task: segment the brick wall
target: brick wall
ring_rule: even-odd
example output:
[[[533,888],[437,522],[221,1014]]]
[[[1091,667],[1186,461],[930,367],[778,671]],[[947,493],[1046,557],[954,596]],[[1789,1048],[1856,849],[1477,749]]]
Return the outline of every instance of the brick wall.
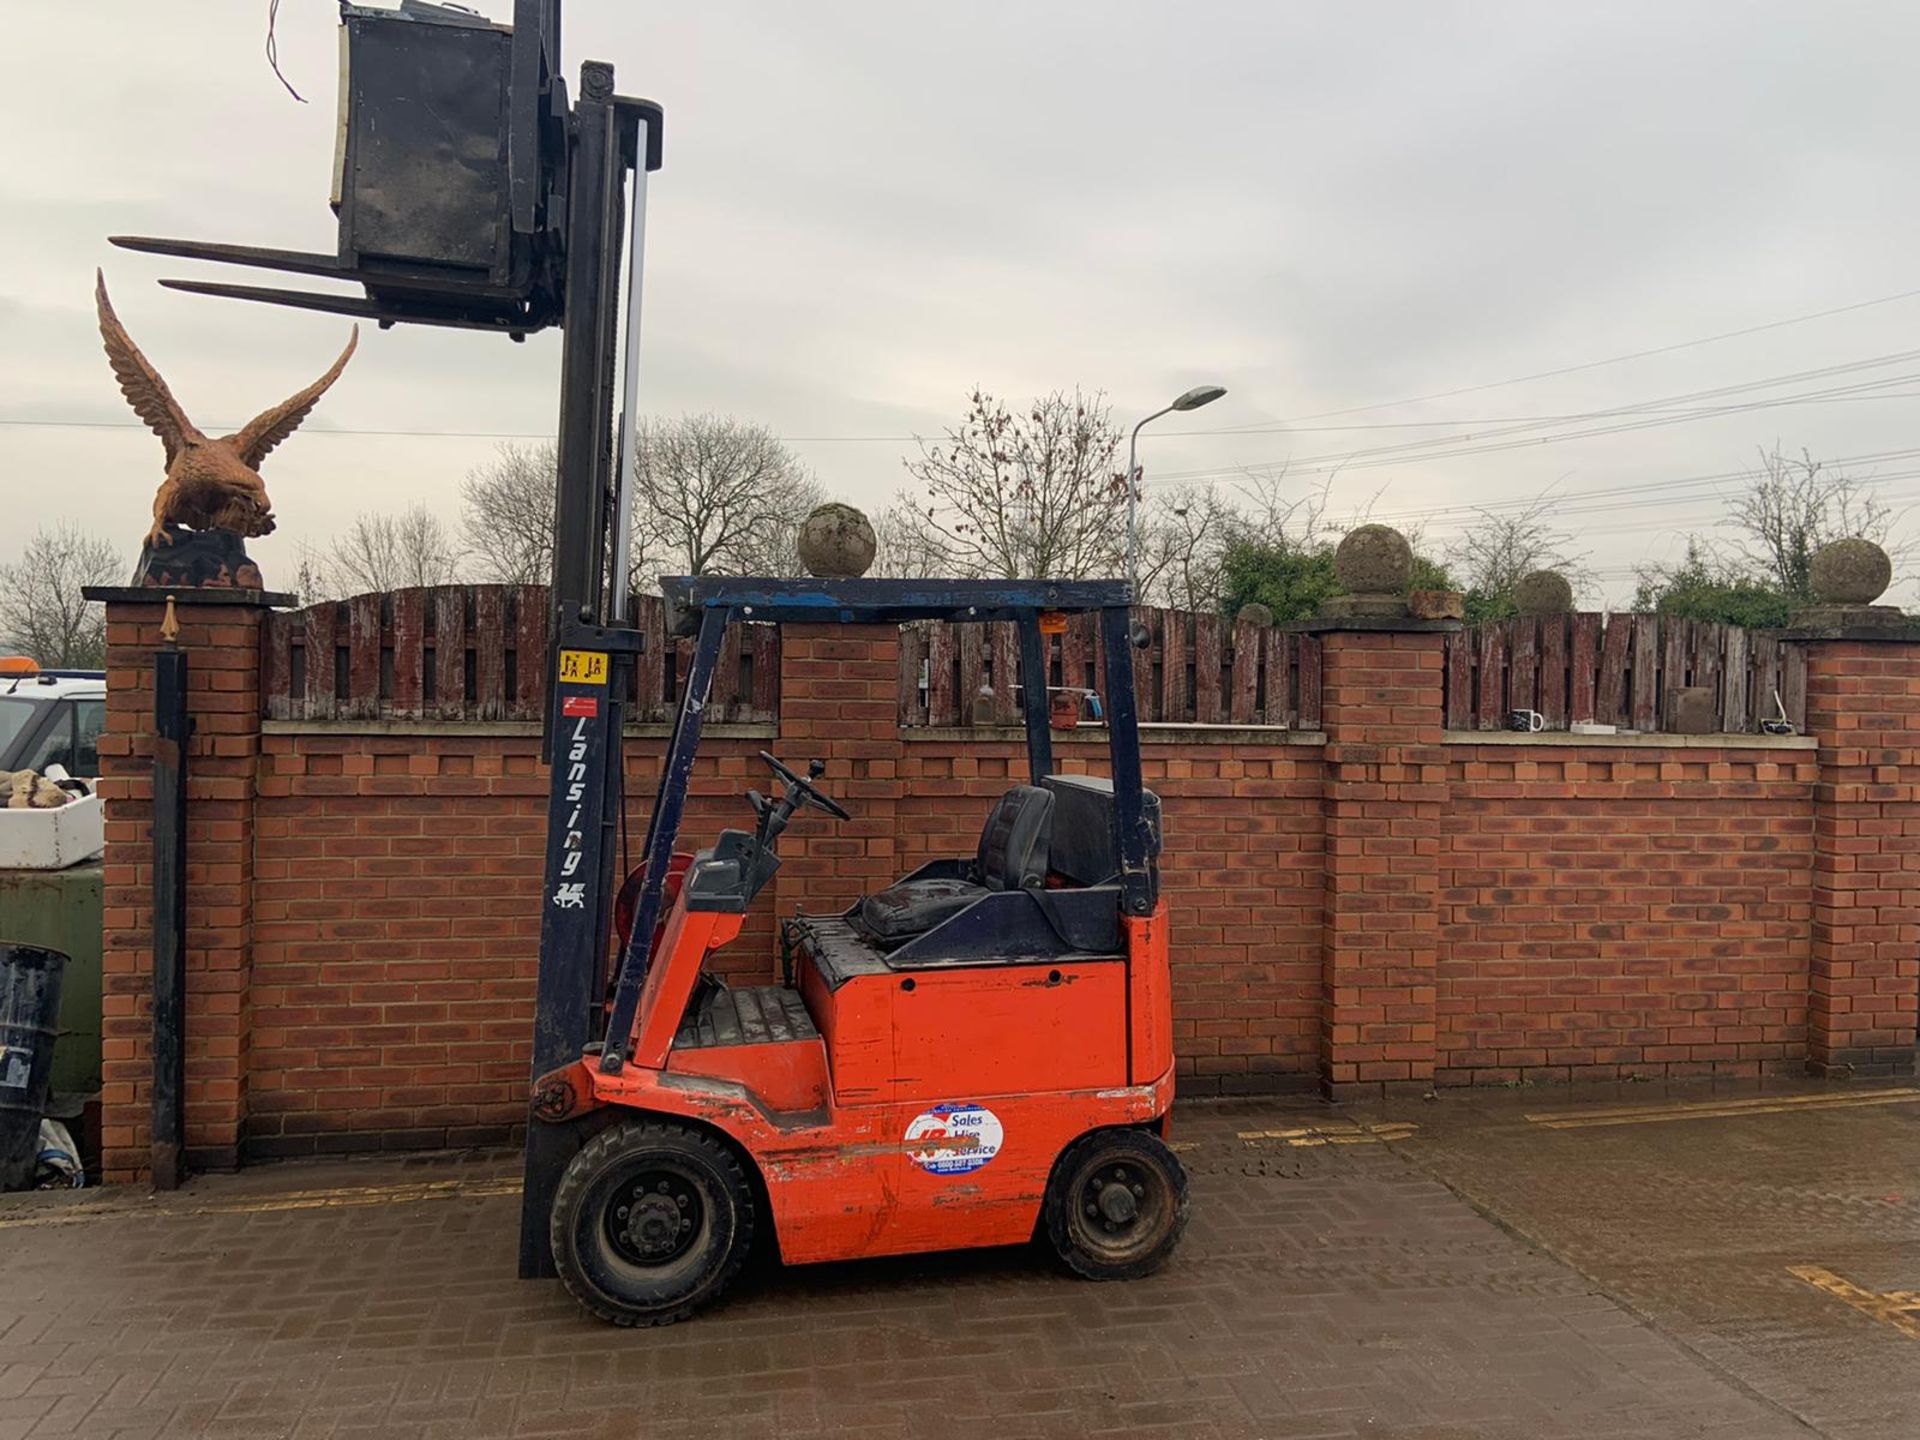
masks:
[[[1911,1067],[1920,911],[1909,908],[1920,840],[1910,769],[1920,692],[1903,646],[1820,647],[1810,666],[1810,740],[1475,736],[1443,732],[1439,633],[1326,634],[1325,735],[1215,726],[1144,731],[1145,779],[1164,799],[1179,1082],[1186,1093],[1704,1074]],[[189,1148],[201,1165],[255,1156],[504,1140],[523,1118],[543,841],[544,775],[527,725],[258,722],[256,611],[194,606],[181,641],[194,655]],[[747,821],[741,792],[766,780],[756,750],[830,762],[825,785],[856,813],[844,826],[809,814],[789,833],[783,870],[720,967],[738,979],[775,974],[775,914],[837,907],[933,856],[970,852],[990,802],[1025,773],[1025,748],[1011,732],[900,729],[895,641],[887,632],[792,626],[783,633],[780,726],[712,728],[693,779],[684,844]],[[110,636],[107,1092],[109,1174],[128,1179],[144,1170],[150,664],[159,611],[115,605]],[[645,733],[629,741],[629,825],[639,844],[665,738]],[[1061,769],[1100,774],[1106,747],[1093,733],[1056,743]]]
[[[185,1143],[200,1165],[231,1166],[239,1157],[253,1055],[250,1016],[255,788],[260,741],[259,608],[250,605],[182,603],[178,608],[178,645],[189,654],[188,887]],[[151,1139],[151,1037],[153,653],[163,642],[164,604],[144,601],[112,605],[108,614],[107,721],[99,743],[107,845],[103,874],[102,1148],[110,1175],[144,1168]]]
[[[1800,1069],[1804,1057],[1812,908],[1813,790],[1819,757],[1812,751],[1654,744],[1465,744],[1448,746],[1449,799],[1441,823],[1437,1081],[1449,1084],[1720,1074],[1753,1075]]]
[[[1813,936],[1811,976],[1812,1068],[1833,1076],[1911,1074],[1916,1036],[1915,995],[1920,973],[1920,760],[1912,738],[1920,727],[1920,646],[1839,640],[1812,647],[1808,678],[1808,727],[1821,743],[1821,764],[1814,805]]]

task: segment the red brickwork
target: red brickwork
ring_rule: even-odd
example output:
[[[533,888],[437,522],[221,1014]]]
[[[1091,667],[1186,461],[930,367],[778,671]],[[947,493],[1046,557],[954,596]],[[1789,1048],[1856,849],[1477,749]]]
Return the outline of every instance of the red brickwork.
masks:
[[[243,604],[179,605],[179,646],[189,653],[188,894],[185,1139],[190,1162],[203,1166],[230,1166],[237,1162],[247,1108],[252,1040],[249,1007],[256,762],[259,744],[259,608]],[[146,1169],[151,1142],[151,1068],[153,653],[162,643],[163,602],[112,605],[107,632],[108,705],[106,729],[100,740],[101,793],[107,809],[103,923],[102,1161],[109,1179],[126,1179]]]
[[[1808,727],[1821,743],[1821,764],[1815,798],[1816,859],[1813,877],[1813,930],[1809,1061],[1817,1074],[1884,1075],[1913,1073],[1920,986],[1920,757],[1914,741],[1920,729],[1920,646],[1903,643],[1823,641],[1808,644]]]
[[[1442,824],[1438,1080],[1449,1085],[1798,1071],[1804,1059],[1813,854],[1812,791],[1818,757],[1810,750],[1535,744],[1449,746],[1451,795]]]
[[[1322,948],[1321,1073],[1324,1086],[1335,1095],[1366,1087],[1432,1085],[1435,1067],[1440,829],[1447,769],[1443,739],[1443,634],[1352,632],[1327,634],[1324,645],[1325,786],[1326,865]]]
[[[1652,1074],[1753,1074],[1805,1065],[1889,1069],[1912,1064],[1916,927],[1903,877],[1920,861],[1911,733],[1920,669],[1903,647],[1815,647],[1809,714],[1823,750],[1757,740],[1713,746],[1623,742],[1499,744],[1443,733],[1439,634],[1350,632],[1325,636],[1325,737],[1226,727],[1144,732],[1145,782],[1162,796],[1168,845],[1161,865],[1174,936],[1175,1045],[1185,1094],[1326,1085],[1330,1090]],[[196,715],[190,867],[190,1147],[202,1165],[254,1156],[508,1139],[523,1118],[545,803],[536,737],[523,725],[259,724],[257,611],[182,607]],[[888,632],[789,626],[782,637],[779,728],[714,727],[695,771],[683,845],[747,821],[742,791],[767,784],[758,749],[830,763],[824,785],[855,813],[846,825],[808,814],[788,834],[782,871],[720,967],[735,978],[774,974],[776,914],[835,908],[934,856],[970,852],[992,799],[1025,776],[1025,748],[1004,733],[900,729],[896,642]],[[106,1059],[107,1170],[127,1179],[145,1168],[151,671],[159,607],[113,607],[111,701],[103,761],[109,806]],[[629,742],[629,832],[639,844],[665,739],[641,734]],[[1056,736],[1062,770],[1103,773],[1104,735]]]

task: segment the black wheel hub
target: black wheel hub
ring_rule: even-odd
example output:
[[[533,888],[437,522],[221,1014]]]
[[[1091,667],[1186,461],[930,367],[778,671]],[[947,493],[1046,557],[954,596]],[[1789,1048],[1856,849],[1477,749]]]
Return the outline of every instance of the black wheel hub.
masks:
[[[620,1255],[632,1263],[655,1266],[668,1264],[688,1252],[700,1234],[704,1212],[700,1188],[678,1170],[648,1169],[619,1184],[608,1200],[604,1218],[609,1242]]]
[[[1083,1194],[1082,1209],[1088,1220],[1106,1234],[1118,1236],[1131,1228],[1140,1219],[1145,1188],[1138,1169],[1118,1162],[1098,1167],[1088,1178]]]

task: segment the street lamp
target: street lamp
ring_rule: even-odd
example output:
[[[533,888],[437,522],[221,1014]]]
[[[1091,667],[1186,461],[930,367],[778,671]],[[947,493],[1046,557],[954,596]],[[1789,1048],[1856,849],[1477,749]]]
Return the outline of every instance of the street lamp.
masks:
[[[1168,405],[1144,418],[1133,427],[1129,443],[1129,459],[1126,472],[1127,496],[1127,550],[1128,576],[1134,601],[1139,601],[1137,502],[1138,498],[1136,454],[1138,434],[1146,424],[1169,413],[1196,410],[1226,395],[1225,387],[1217,385],[1201,385],[1188,390]]]

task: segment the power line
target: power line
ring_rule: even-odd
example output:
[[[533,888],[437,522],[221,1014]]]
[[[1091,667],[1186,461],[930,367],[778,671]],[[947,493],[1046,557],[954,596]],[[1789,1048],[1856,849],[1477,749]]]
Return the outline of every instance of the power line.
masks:
[[[1500,416],[1353,425],[1293,427],[1287,433],[1326,433],[1577,422],[1617,414],[1605,410],[1534,416]],[[552,440],[550,432],[539,432],[342,427],[309,424],[301,430],[307,436],[524,440]],[[1667,411],[1677,419],[1707,418],[1743,410],[1800,405],[1920,398],[1920,390],[1873,393],[1792,396],[1740,406]],[[0,416],[0,427],[85,430],[146,430],[139,420],[91,420]],[[930,437],[911,435],[774,436],[780,443],[914,443]],[[1147,477],[1157,482],[1194,475],[1231,472],[1221,471]],[[1429,443],[1437,445],[1466,437],[1440,437]],[[1230,435],[1233,431],[1163,433]],[[234,430],[240,427],[214,425],[208,431]],[[1874,384],[1899,384],[1899,376]],[[1648,402],[1650,407],[1658,408],[1668,402]]]
[[[1819,379],[1920,359],[1920,351],[1909,351],[1651,400],[1592,413],[1594,418],[1616,418],[1626,422],[1545,435],[1524,433],[1550,428],[1555,421],[1533,421],[1480,435],[1465,434],[1336,452],[1150,476],[1154,484],[1250,474],[1261,467],[1284,467],[1289,474],[1315,474],[1370,469],[1395,463],[1432,461],[1621,432],[1856,394],[1920,379],[1920,373],[1858,382],[1795,395],[1677,412],[1670,407],[1690,401],[1734,396],[1781,385]]]
[[[1597,513],[1617,509],[1641,509],[1660,502],[1657,498],[1695,487],[1709,487],[1706,493],[1679,496],[1686,503],[1698,503],[1715,498],[1711,488],[1725,482],[1745,480],[1753,473],[1749,470],[1733,470],[1689,476],[1673,477],[1621,486],[1601,486],[1553,493],[1549,496],[1507,497],[1481,502],[1465,501],[1436,506],[1367,512],[1370,518],[1383,521],[1432,522],[1446,523],[1455,516],[1462,524],[1482,515],[1495,515],[1529,508],[1550,497],[1556,514]],[[1857,467],[1920,459],[1920,446],[1902,449],[1834,457],[1825,462],[1833,467]],[[1903,471],[1870,477],[1874,482],[1910,478],[1914,472]],[[1611,500],[1611,505],[1585,505],[1581,502]]]
[[[1394,400],[1294,416],[1299,420],[1329,418],[1477,393],[1572,374],[1733,339],[1870,308],[1920,296],[1920,288],[1891,295],[1675,343],[1496,381]],[[1163,430],[1160,435],[1207,433]],[[1239,433],[1260,433],[1258,426]]]

